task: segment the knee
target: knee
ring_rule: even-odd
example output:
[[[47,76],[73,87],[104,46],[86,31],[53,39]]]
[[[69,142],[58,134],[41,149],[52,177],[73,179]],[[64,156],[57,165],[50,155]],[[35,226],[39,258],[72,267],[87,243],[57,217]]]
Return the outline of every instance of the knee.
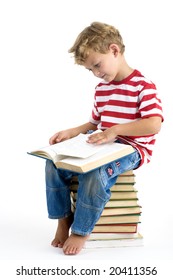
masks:
[[[86,196],[93,196],[95,195],[96,187],[99,186],[99,181],[98,170],[94,170],[85,174],[79,175],[78,179],[79,181],[79,190],[82,190],[83,194],[84,192]]]
[[[45,174],[46,186],[48,187],[52,186],[51,187],[55,186],[53,187],[57,186],[58,177],[59,177],[57,168],[55,166],[52,161],[48,160],[46,161],[45,170]]]
[[[52,161],[48,160],[46,160],[45,171],[46,176],[51,176],[54,172],[55,174],[55,167]]]
[[[110,191],[107,189],[106,189],[104,184],[103,184],[100,172],[100,170],[98,169],[84,175],[82,179],[83,179],[81,182],[79,178],[79,188],[78,192],[81,199],[84,201],[88,199],[91,200],[97,204],[97,202],[95,201],[102,200],[103,202],[107,202],[110,197]]]

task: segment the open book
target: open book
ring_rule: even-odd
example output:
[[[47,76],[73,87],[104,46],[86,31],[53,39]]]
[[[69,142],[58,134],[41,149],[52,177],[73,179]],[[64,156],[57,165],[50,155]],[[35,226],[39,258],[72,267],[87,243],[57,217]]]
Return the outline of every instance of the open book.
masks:
[[[120,158],[125,156],[134,152],[134,150],[132,146],[124,144],[113,142],[99,145],[87,143],[88,134],[80,134],[75,137],[62,142],[51,145],[35,150],[28,152],[28,154],[37,156],[43,158],[52,160],[57,168],[65,169],[80,173],[84,173]]]

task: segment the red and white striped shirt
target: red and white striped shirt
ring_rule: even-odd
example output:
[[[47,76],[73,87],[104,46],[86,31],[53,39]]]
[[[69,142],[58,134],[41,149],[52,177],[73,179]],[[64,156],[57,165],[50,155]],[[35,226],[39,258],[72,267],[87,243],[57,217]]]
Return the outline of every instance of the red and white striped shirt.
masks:
[[[106,82],[104,81],[98,84],[96,88],[94,105],[90,119],[90,122],[97,125],[98,129],[104,130],[114,125],[127,123],[154,116],[160,116],[163,121],[162,107],[161,100],[159,99],[156,87],[152,82],[144,77],[138,70],[134,70],[128,77],[123,80],[118,82],[116,81]],[[118,135],[117,139],[121,140],[120,141],[131,145],[138,150],[141,155],[141,165],[150,161],[152,154],[156,138],[156,135],[152,134],[153,135],[141,136],[124,136]]]

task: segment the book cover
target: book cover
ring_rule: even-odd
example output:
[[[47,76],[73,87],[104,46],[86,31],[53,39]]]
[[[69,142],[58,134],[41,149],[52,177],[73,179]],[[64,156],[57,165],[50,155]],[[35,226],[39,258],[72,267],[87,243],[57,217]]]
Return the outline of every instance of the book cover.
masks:
[[[138,232],[132,233],[94,233],[92,232],[89,237],[88,239],[89,241],[92,240],[113,240],[122,239],[135,238],[139,238],[139,234]]]
[[[110,200],[126,200],[133,199],[137,199],[137,190],[133,190],[135,191],[130,191],[122,192],[124,191],[118,192],[120,191],[111,192],[111,195]]]
[[[110,200],[122,200],[137,199],[137,191],[132,191],[126,192],[128,191],[124,192],[120,192],[116,191],[118,192],[111,192],[111,195]],[[77,196],[78,196],[77,192],[73,192],[72,191],[71,196],[74,200],[77,200]]]
[[[140,214],[130,214],[128,215],[122,215],[106,216],[101,216],[97,222],[96,224],[110,224],[115,223],[119,224],[124,223],[139,223],[140,221]]]
[[[132,176],[130,175],[135,176],[134,170],[129,170],[127,171],[126,171],[123,173],[118,176]]]
[[[135,187],[135,184],[134,183],[124,184],[118,184],[118,183],[114,185],[110,188],[111,192],[115,191],[116,193],[116,191],[121,192],[121,191],[123,192],[128,191],[126,192],[131,191],[137,191]],[[74,192],[76,192],[78,188],[78,181],[74,182],[73,180],[70,186],[70,190]]]
[[[136,181],[136,179],[134,175],[125,176],[121,175],[119,175],[116,182],[118,184],[124,184],[135,183]]]
[[[105,207],[103,211],[101,216],[108,216],[123,215],[139,214],[141,214],[141,206],[137,206],[139,207],[129,207],[113,208],[109,208]]]
[[[130,183],[126,184],[126,183],[124,184],[122,183],[120,184],[117,183],[110,188],[111,192],[117,192],[115,191],[119,192],[123,191],[121,192],[137,191],[136,186],[135,188],[135,183]]]
[[[136,223],[132,223],[134,224],[96,224],[93,230],[92,229],[92,233],[135,233],[137,232],[137,228],[138,224]]]
[[[122,247],[128,247],[143,246],[143,237],[139,232],[138,235],[134,237],[130,238],[111,239],[109,240],[87,240],[85,243],[84,247],[85,249],[96,248],[105,248]]]
[[[105,208],[120,208],[133,207],[137,207],[139,206],[138,201],[138,197],[137,199],[125,200],[110,200],[106,203]],[[71,198],[72,204],[75,209],[76,206],[76,199],[75,199],[73,194],[71,194]]]
[[[121,207],[132,207],[139,206],[138,203],[138,197],[137,199],[127,200],[110,200],[106,203],[105,207],[111,208],[118,207],[118,208]]]

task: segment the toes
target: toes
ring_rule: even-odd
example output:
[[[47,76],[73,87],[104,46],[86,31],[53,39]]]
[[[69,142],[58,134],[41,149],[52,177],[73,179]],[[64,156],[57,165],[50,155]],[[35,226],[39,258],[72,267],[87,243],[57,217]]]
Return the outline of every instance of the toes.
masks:
[[[78,249],[76,247],[70,246],[66,246],[68,247],[63,247],[64,254],[69,255],[76,255],[78,253]]]
[[[52,247],[53,246],[54,247],[58,247],[58,242],[54,240],[51,242]]]
[[[57,247],[62,248],[63,247],[63,243],[59,242],[61,241],[53,240],[51,244],[53,247]]]

